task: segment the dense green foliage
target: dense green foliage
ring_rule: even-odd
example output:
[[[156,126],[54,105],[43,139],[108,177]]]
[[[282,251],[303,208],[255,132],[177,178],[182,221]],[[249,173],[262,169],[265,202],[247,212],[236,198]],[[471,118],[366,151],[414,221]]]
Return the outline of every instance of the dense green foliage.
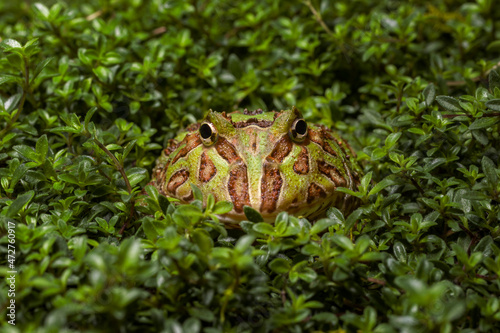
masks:
[[[494,0],[409,2],[367,0],[241,1],[90,0],[65,2],[53,0],[40,3],[0,1],[0,225],[0,277],[10,277],[8,264],[16,266],[16,326],[7,324],[8,280],[0,281],[1,332],[236,332],[267,331],[460,332],[488,332],[500,330],[500,182],[500,76],[495,70],[500,48],[500,8]],[[314,223],[282,213],[273,225],[260,223],[258,213],[249,210],[241,230],[226,231],[215,215],[229,210],[226,202],[175,206],[146,183],[161,148],[182,128],[202,117],[209,108],[220,111],[246,108],[281,109],[296,105],[309,120],[337,128],[355,149],[366,174],[357,195],[364,204],[348,216],[330,208],[327,217]],[[9,222],[15,222],[16,262],[7,260]]]

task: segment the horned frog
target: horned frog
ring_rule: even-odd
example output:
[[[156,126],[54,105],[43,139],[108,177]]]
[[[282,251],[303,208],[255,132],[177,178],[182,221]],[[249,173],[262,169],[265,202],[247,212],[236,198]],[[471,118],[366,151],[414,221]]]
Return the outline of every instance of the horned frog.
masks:
[[[261,213],[265,221],[272,222],[281,210],[313,220],[323,215],[329,207],[334,206],[347,214],[359,205],[357,199],[335,189],[339,187],[345,187],[355,191],[359,183],[359,168],[347,143],[325,126],[306,122],[297,108],[288,110],[264,112],[260,109],[253,111],[215,112],[210,110],[204,119],[199,123],[191,125],[164,149],[153,171],[152,184],[165,196],[178,199],[183,203],[190,203],[194,198],[190,183],[195,185],[202,191],[205,201],[210,192],[214,197],[216,202],[223,200],[233,202],[233,209],[220,218],[224,223],[235,224],[245,219],[244,206],[249,206]]]

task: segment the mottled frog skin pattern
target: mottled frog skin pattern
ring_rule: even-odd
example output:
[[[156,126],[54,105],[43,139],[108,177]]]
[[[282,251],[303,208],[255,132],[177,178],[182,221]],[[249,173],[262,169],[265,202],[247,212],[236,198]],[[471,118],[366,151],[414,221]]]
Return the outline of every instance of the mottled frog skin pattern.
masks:
[[[190,125],[178,138],[171,140],[168,146],[162,153],[153,171],[152,184],[165,196],[178,199],[183,203],[189,203],[194,199],[190,183],[194,184],[203,192],[205,202],[210,193],[214,195],[216,201],[226,200],[233,203],[233,210],[221,217],[222,221],[235,224],[246,219],[243,211],[244,205],[249,206],[260,212],[265,221],[272,222],[278,213],[283,211],[312,220],[322,216],[329,207],[335,206],[347,214],[358,206],[359,202],[355,198],[336,190],[337,186],[356,190],[359,180],[358,167],[346,142],[325,126],[305,122],[300,112],[295,107],[290,110],[264,112],[260,109],[253,111],[235,111],[230,113],[209,111],[203,122]]]

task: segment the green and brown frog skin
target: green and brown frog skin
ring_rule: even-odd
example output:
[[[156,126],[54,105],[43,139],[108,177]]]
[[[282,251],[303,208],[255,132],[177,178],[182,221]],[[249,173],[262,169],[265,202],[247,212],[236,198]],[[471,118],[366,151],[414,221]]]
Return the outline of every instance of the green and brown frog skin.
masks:
[[[246,219],[243,210],[245,205],[257,210],[267,222],[272,222],[281,211],[313,220],[323,215],[329,207],[334,206],[347,214],[360,204],[356,199],[344,193],[336,191],[336,187],[345,187],[355,191],[359,182],[358,167],[346,142],[325,126],[307,123],[297,108],[290,110],[264,112],[260,109],[253,111],[235,111],[230,113],[209,111],[204,120],[199,123],[191,125],[165,148],[153,171],[152,184],[165,196],[178,199],[183,203],[189,203],[194,199],[190,183],[200,188],[205,200],[210,193],[214,195],[216,202],[223,200],[233,202],[233,210],[220,218],[226,223],[236,223]]]

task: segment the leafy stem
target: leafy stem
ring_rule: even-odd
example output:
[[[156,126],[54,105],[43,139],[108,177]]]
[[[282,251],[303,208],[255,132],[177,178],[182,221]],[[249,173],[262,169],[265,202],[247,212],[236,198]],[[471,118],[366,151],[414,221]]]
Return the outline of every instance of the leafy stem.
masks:
[[[121,164],[111,152],[96,138],[94,136],[93,140],[99,147],[102,151],[106,153],[111,160],[112,160],[114,164],[116,169],[119,171],[123,178],[127,187],[127,190],[130,195],[132,192],[132,188],[130,184],[129,180],[123,167]]]
[[[321,15],[315,8],[312,4],[310,0],[305,0],[304,2],[308,7],[316,20],[326,32],[330,35],[332,35],[332,32],[323,20]]]
[[[462,116],[469,117],[469,118],[473,117],[473,115],[467,114],[443,114],[442,117],[445,118],[452,118]],[[500,116],[500,112],[493,112],[491,113],[484,114],[478,118],[486,117],[495,117]]]
[[[24,82],[22,86],[23,93],[16,113],[9,123],[7,125],[0,133],[0,137],[3,137],[11,130],[18,119],[23,109],[26,98],[28,93],[30,89],[30,83],[29,62],[29,58],[23,55],[24,65]]]
[[[346,49],[343,43],[341,43],[331,30],[326,24],[323,19],[320,12],[319,13],[311,2],[311,0],[304,0],[304,4],[309,8],[315,19],[329,36],[336,41],[340,49],[346,58],[348,57]]]

